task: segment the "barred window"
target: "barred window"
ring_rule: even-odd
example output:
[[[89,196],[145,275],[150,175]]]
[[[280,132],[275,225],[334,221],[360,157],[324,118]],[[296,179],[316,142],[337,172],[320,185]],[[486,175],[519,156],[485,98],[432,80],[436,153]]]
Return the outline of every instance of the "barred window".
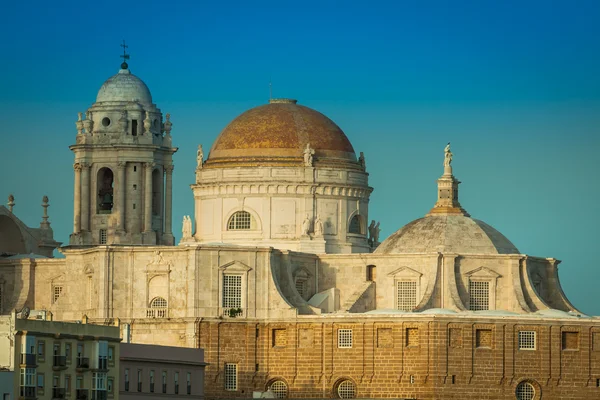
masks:
[[[99,232],[99,243],[102,244],[106,244],[107,242],[107,230],[105,229],[100,229]]]
[[[489,299],[490,295],[489,290],[489,282],[485,281],[469,281],[469,308],[474,311],[481,310],[489,310]]]
[[[417,291],[416,281],[399,281],[396,283],[397,287],[397,309],[405,311],[412,311],[415,309],[417,300],[416,289]]]
[[[352,329],[339,329],[338,332],[338,348],[352,348],[353,342],[353,334]]]
[[[225,390],[230,391],[237,391],[237,364],[229,363],[225,363],[225,372],[224,376],[225,382]]]
[[[356,388],[355,383],[349,380],[344,380],[338,385],[337,389],[337,393],[340,399],[351,399],[356,397]]]
[[[351,219],[349,227],[349,233],[358,234],[362,234],[361,219],[360,215],[356,215]]]
[[[223,308],[241,308],[241,297],[242,275],[223,275]]]
[[[536,350],[536,331],[518,331],[518,340],[519,350]]]
[[[61,285],[54,285],[52,290],[53,292],[53,303],[56,303],[58,299],[59,299],[61,295],[63,290],[63,286]]]
[[[269,387],[269,390],[274,393],[276,399],[277,398],[285,398],[287,397],[288,387],[286,383],[280,380],[276,380],[278,381],[274,381]]]
[[[228,224],[228,230],[250,230],[251,226],[252,218],[249,212],[243,211],[238,211],[233,214],[230,218]]]
[[[527,382],[522,382],[517,386],[516,393],[516,399],[519,400],[531,400],[535,399],[536,395],[534,386],[531,383]]]

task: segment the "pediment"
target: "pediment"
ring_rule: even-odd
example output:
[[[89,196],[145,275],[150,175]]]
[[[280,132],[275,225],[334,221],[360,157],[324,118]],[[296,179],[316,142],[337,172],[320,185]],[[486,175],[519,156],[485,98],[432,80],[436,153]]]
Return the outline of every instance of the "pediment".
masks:
[[[248,272],[252,270],[252,268],[245,264],[239,261],[232,261],[219,267],[219,271],[220,270],[224,272],[233,272],[244,273]]]
[[[57,283],[64,282],[65,280],[65,276],[64,274],[60,274],[50,279],[51,283]]]
[[[389,276],[397,279],[402,278],[410,278],[415,279],[420,278],[423,274],[409,267],[401,267],[390,273],[387,275]]]
[[[312,275],[308,270],[308,269],[304,267],[300,267],[295,270],[293,275],[295,279],[299,278],[302,279],[307,279],[307,280],[312,277]]]
[[[477,268],[470,271],[465,274],[465,275],[470,277],[471,278],[486,278],[490,279],[490,278],[494,279],[502,277],[500,274],[486,267],[481,267]]]

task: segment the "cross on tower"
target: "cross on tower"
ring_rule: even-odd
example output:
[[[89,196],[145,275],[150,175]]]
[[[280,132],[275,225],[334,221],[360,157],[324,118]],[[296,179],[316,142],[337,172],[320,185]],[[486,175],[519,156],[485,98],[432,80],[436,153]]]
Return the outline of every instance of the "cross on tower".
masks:
[[[126,49],[128,48],[128,44],[127,46],[124,39],[123,42],[120,46],[123,47],[123,55],[122,55],[119,57],[123,58],[123,64],[122,62],[121,67],[123,69],[127,69],[128,67],[128,63],[127,65],[126,60],[130,59],[130,55],[128,54],[127,53]]]

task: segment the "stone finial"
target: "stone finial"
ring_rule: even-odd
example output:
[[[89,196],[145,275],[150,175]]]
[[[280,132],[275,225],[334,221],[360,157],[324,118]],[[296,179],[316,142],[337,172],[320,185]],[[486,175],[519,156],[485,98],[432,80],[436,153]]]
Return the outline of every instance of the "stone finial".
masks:
[[[86,111],[85,117],[86,116],[85,120],[83,120],[83,125],[86,134],[91,134],[93,129],[93,122],[91,118],[91,113],[90,111]]]
[[[144,133],[149,135],[151,133],[152,123],[150,117],[150,113],[148,112],[146,112],[146,114],[145,118],[143,122],[144,126]]]
[[[9,194],[8,199],[8,203],[7,203],[9,211],[12,213],[13,212],[13,208],[15,204],[14,199],[15,201],[13,194]]]
[[[167,113],[166,116],[166,120],[164,124],[164,128],[167,135],[171,135],[170,134],[172,128],[172,124],[170,120],[171,115],[169,114],[171,113]]]
[[[202,169],[204,161],[204,157],[203,148],[201,144],[198,146],[197,155],[197,169]]]
[[[80,112],[78,114],[78,119],[76,122],[76,127],[78,132],[78,136],[82,134],[84,128],[83,124],[83,120],[82,118],[83,114],[84,113]]]
[[[43,212],[42,222],[40,224],[40,228],[44,229],[48,229],[50,227],[50,223],[48,221],[48,216],[47,209],[49,206],[48,202],[49,200],[47,196],[43,196],[42,202]]]
[[[364,154],[364,152],[360,152],[360,156],[359,156],[358,160],[363,170],[366,170],[366,162]]]

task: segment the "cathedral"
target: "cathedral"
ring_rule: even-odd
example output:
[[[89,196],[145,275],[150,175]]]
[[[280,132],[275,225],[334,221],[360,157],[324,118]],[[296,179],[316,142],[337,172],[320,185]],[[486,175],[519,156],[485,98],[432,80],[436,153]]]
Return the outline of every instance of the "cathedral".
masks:
[[[571,304],[560,287],[557,258],[523,255],[507,237],[481,220],[473,218],[459,202],[459,180],[454,176],[450,143],[440,154],[440,176],[432,193],[432,209],[379,243],[379,224],[369,220],[370,185],[364,154],[357,154],[343,130],[324,115],[291,99],[275,99],[242,113],[223,129],[206,155],[199,145],[194,182],[190,182],[196,208],[184,220],[179,241],[172,231],[172,187],[174,143],[171,118],[157,107],[146,84],[123,63],[118,73],[103,83],[92,106],[79,114],[73,143],[74,163],[73,231],[66,246],[58,248],[65,258],[49,257],[56,246],[48,221],[38,229],[27,228],[9,209],[0,205],[0,315],[27,307],[52,313],[54,320],[75,321],[85,315],[90,323],[119,325],[123,336],[134,342],[205,349],[207,399],[271,396],[279,398],[366,398],[453,399],[467,397],[497,399],[600,399],[600,318],[584,315]]]

